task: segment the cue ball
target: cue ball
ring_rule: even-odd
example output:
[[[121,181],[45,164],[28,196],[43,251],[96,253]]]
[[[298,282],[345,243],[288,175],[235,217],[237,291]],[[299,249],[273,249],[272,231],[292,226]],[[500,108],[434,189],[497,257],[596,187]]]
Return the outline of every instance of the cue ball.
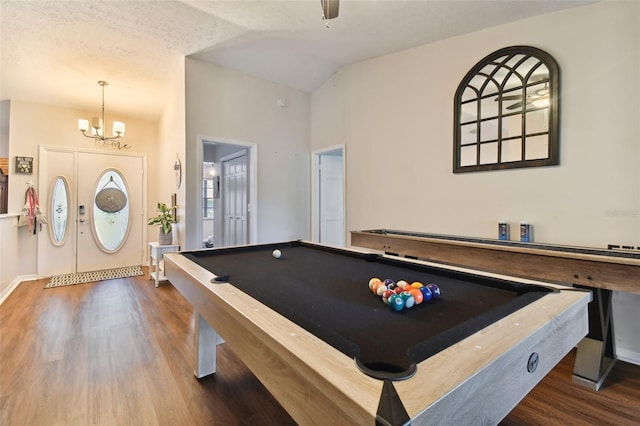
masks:
[[[273,249],[272,256],[277,259],[281,257],[281,251],[277,249],[275,249],[274,251]]]

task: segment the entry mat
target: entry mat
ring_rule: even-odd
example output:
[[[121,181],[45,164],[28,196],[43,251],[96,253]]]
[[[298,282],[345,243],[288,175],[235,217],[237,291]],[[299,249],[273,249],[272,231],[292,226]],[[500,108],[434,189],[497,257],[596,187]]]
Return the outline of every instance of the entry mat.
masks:
[[[128,277],[139,276],[144,274],[140,266],[131,266],[133,267],[128,267],[81,273],[68,274],[53,276],[45,288],[51,288],[86,283],[112,279]]]

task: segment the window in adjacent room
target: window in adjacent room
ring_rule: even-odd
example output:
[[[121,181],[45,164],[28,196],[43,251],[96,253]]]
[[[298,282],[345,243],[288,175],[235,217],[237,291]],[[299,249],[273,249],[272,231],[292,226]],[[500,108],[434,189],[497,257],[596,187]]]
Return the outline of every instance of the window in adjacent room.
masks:
[[[214,183],[217,184],[217,180],[215,168],[215,164],[212,162],[203,162],[203,216],[204,219],[213,219],[214,213],[214,199],[217,194],[217,188],[214,188]]]

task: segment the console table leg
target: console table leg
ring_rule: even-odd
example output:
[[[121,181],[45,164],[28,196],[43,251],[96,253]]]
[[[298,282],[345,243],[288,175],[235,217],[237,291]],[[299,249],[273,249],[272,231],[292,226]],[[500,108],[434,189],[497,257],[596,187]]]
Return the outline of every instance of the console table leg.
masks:
[[[589,306],[589,334],[578,344],[573,375],[573,382],[590,388],[594,390],[599,390],[615,362],[615,344],[612,315],[612,291],[604,289],[593,289],[593,299]]]

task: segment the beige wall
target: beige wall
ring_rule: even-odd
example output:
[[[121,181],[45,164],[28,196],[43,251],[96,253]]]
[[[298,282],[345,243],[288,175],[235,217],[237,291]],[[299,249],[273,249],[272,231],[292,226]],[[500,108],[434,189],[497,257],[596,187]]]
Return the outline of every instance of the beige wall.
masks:
[[[4,158],[8,157],[9,147],[9,127],[10,107],[10,103],[9,99],[4,101],[0,101],[0,158]]]
[[[382,228],[496,238],[498,219],[507,219],[512,225],[511,239],[518,237],[513,227],[522,219],[534,224],[534,235],[537,242],[603,247],[610,243],[640,246],[640,2],[605,2],[524,20],[369,60],[344,68],[312,95],[311,150],[341,143],[346,144],[347,183],[347,230]],[[453,98],[458,85],[468,70],[489,53],[510,45],[530,45],[547,51],[558,61],[561,73],[560,166],[552,167],[459,174],[452,174]],[[618,356],[640,364],[640,333],[637,325],[640,318],[640,295],[619,293],[613,295]]]
[[[535,241],[603,247],[610,243],[640,245],[640,160],[639,41],[638,28],[640,24],[637,1],[598,4],[525,20],[362,62],[343,69],[312,95],[311,150],[339,143],[346,143],[347,179],[347,229],[388,228],[495,238],[498,219],[506,219],[514,226],[521,220],[527,220],[534,225]],[[452,174],[453,99],[456,88],[468,70],[486,55],[500,48],[519,44],[531,45],[543,49],[555,57],[561,68],[560,166],[554,167],[459,174]]]
[[[18,246],[18,232],[17,228],[18,222],[17,215],[11,214],[0,214],[0,305],[4,300],[17,285],[19,281],[18,277],[19,273],[19,265],[16,258],[16,250]]]
[[[185,185],[184,181],[185,155],[185,92],[184,59],[182,58],[176,65],[175,76],[169,96],[165,101],[165,106],[159,124],[159,142],[156,150],[158,157],[157,183],[155,192],[149,192],[149,199],[151,207],[150,213],[154,213],[158,200],[170,205],[171,194],[175,193],[177,197],[178,211],[178,222],[174,227],[174,242],[185,248]],[[178,158],[182,166],[182,183],[178,189],[175,178],[174,166]],[[149,240],[156,241],[156,230],[150,230]]]
[[[256,242],[278,241],[303,238],[309,238],[310,203],[309,199],[310,171],[309,147],[310,95],[300,91],[248,76],[241,73],[187,58],[185,75],[186,85],[187,184],[186,203],[193,206],[195,197],[199,197],[196,157],[199,136],[211,141],[238,142],[258,145],[258,175],[257,206],[252,206],[253,212],[257,211],[258,218]],[[196,234],[195,224],[198,220],[199,211],[186,211],[187,248],[197,248],[201,246],[201,236]],[[288,105],[283,108],[277,105],[277,99],[286,99]]]

